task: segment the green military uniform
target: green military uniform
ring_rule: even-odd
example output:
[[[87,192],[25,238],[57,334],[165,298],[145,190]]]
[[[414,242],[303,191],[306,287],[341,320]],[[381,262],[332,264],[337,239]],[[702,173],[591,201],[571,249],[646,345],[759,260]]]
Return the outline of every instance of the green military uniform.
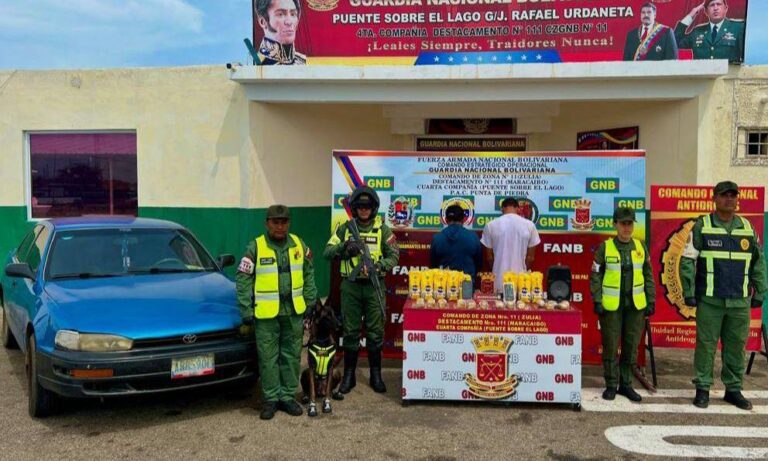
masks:
[[[722,365],[721,378],[727,391],[741,391],[743,380],[746,342],[748,337],[750,321],[750,306],[753,300],[749,293],[749,287],[753,287],[755,304],[761,304],[768,289],[765,258],[756,235],[747,221],[736,214],[730,222],[724,222],[715,213],[699,217],[694,224],[688,244],[680,263],[680,277],[686,299],[696,298],[696,343],[694,359],[696,389],[709,390],[713,383],[713,367],[718,341],[722,341]],[[710,224],[712,232],[706,232],[705,223]],[[710,265],[711,271],[707,269],[708,260]]]
[[[303,252],[303,298],[308,310],[316,303],[317,295],[311,249],[300,239],[291,235],[281,242],[275,241],[265,234],[266,246],[275,253],[278,274],[279,294],[279,308],[276,316],[269,318],[256,318],[254,327],[259,357],[259,365],[264,401],[269,402],[286,402],[293,401],[299,382],[301,349],[303,337],[303,314],[295,307],[292,292],[291,260],[297,258],[296,252]],[[247,247],[236,275],[237,296],[240,309],[244,319],[253,319],[255,309],[254,290],[257,274],[255,269],[260,257],[255,239]]]
[[[323,256],[328,259],[341,258],[340,268],[343,279],[341,286],[341,309],[343,321],[344,372],[339,390],[343,394],[349,393],[356,384],[355,376],[362,323],[364,318],[366,331],[366,342],[370,372],[370,385],[375,392],[387,392],[381,373],[381,363],[385,320],[379,298],[385,303],[384,276],[398,263],[399,251],[393,231],[381,221],[377,214],[380,203],[377,193],[369,187],[361,186],[354,190],[349,199],[349,206],[358,229],[360,240],[355,239],[350,229],[350,222],[342,223],[328,240]],[[357,270],[363,262],[361,256],[364,251],[369,253],[376,268],[375,273],[366,274]],[[370,217],[366,223],[360,223],[359,214],[361,209],[369,211]],[[378,278],[381,293],[376,293],[372,280],[372,276]],[[351,276],[357,272],[356,278]]]
[[[341,310],[343,318],[343,349],[357,351],[359,347],[359,341],[363,318],[365,319],[366,341],[367,347],[380,350],[383,346],[384,326],[385,320],[382,315],[381,308],[370,280],[361,278],[353,283],[344,277],[341,286]],[[381,239],[380,243],[382,258],[375,262],[378,266],[382,300],[386,295],[384,288],[384,275],[397,264],[399,257],[399,252],[392,229],[375,219],[365,225],[358,223],[358,228],[361,234],[372,232],[379,227],[381,231]],[[342,223],[337,229],[329,241],[324,252],[324,258],[331,259],[338,257],[344,258],[344,245],[348,235],[348,223]]]
[[[646,256],[642,266],[644,284],[643,288],[648,306],[641,309],[636,308],[633,295],[633,275],[634,271],[632,252],[636,250],[635,241],[622,242],[616,236],[612,240],[620,255],[621,277],[618,309],[611,311],[606,309],[599,317],[603,348],[602,355],[606,388],[627,387],[631,385],[633,372],[637,362],[637,353],[645,322],[645,314],[654,312],[655,286],[648,250],[641,242]],[[595,251],[593,267],[590,276],[590,289],[594,303],[602,305],[604,301],[603,284],[606,271],[606,242],[602,242]],[[620,360],[616,360],[620,342],[621,340],[621,353]]]
[[[683,49],[688,48],[692,49],[694,59],[727,59],[731,62],[742,62],[743,56],[745,33],[745,23],[741,20],[736,20],[725,18],[718,26],[717,33],[713,36],[711,24],[707,23],[696,26],[687,36],[685,32],[690,23],[679,22],[676,26],[675,33],[679,48]]]

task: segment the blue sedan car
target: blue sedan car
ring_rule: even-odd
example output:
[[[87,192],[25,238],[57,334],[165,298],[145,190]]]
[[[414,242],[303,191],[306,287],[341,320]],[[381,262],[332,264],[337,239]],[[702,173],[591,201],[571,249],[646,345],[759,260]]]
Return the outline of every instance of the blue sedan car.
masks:
[[[215,261],[188,230],[174,223],[152,219],[100,217],[57,219],[38,223],[9,255],[0,283],[0,302],[3,306],[2,340],[6,348],[20,347],[25,353],[29,392],[29,411],[32,416],[44,416],[56,410],[59,397],[101,397],[143,394],[198,387],[227,382],[252,382],[255,378],[255,344],[252,333],[242,322],[236,300],[234,283],[222,274],[222,268],[234,263],[233,255],[222,255]]]

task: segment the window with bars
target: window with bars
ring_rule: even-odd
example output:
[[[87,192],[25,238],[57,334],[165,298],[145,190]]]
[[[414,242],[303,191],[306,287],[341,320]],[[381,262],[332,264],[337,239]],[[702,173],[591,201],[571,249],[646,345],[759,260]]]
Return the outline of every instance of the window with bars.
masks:
[[[732,164],[738,166],[768,166],[768,127],[741,127],[738,131],[738,136],[735,156],[733,157]]]
[[[761,156],[768,156],[768,129],[764,130],[759,130],[755,131],[749,130],[746,131],[746,157]]]
[[[29,133],[30,196],[31,218],[36,219],[69,216],[98,215],[137,215],[137,188],[136,133],[68,133]]]

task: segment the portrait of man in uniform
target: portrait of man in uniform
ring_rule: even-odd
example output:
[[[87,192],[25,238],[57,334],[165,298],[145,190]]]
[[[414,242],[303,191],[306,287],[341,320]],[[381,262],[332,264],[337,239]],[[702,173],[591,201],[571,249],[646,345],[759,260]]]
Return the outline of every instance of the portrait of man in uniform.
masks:
[[[258,57],[262,65],[306,65],[306,56],[296,51],[294,44],[301,14],[301,0],[256,0],[254,4],[257,22],[263,30],[264,36],[259,46]]]
[[[669,60],[678,59],[678,50],[676,38],[671,28],[656,22],[657,8],[654,3],[647,2],[642,5],[640,12],[641,26],[628,32],[626,39],[623,58],[624,61]]]
[[[744,20],[727,18],[728,6],[727,0],[706,0],[692,9],[689,14],[678,23],[675,28],[675,34],[679,47],[692,49],[694,59],[727,59],[731,62],[741,62],[743,58],[745,35],[745,25]],[[686,30],[695,23],[702,10],[709,21],[696,26],[687,34]]]

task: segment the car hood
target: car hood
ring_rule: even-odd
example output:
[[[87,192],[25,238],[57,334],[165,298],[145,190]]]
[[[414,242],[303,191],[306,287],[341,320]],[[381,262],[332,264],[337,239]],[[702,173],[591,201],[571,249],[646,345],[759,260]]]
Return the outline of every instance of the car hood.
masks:
[[[111,278],[55,281],[46,283],[45,290],[54,303],[50,310],[55,329],[68,329],[84,332],[117,334],[134,339],[158,338],[231,329],[240,325],[241,319],[236,300],[235,285],[219,272],[142,275]]]

